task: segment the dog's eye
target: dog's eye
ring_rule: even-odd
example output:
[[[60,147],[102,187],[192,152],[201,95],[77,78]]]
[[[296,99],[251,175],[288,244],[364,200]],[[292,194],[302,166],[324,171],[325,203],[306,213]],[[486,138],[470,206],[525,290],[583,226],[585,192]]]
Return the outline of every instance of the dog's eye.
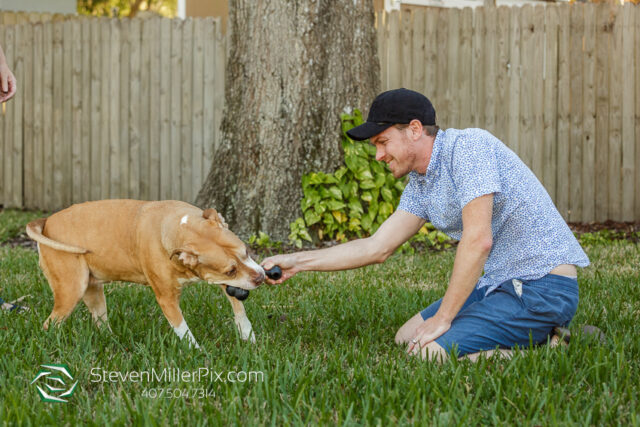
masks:
[[[236,267],[232,267],[230,270],[225,273],[228,277],[233,277],[236,273],[237,270]]]

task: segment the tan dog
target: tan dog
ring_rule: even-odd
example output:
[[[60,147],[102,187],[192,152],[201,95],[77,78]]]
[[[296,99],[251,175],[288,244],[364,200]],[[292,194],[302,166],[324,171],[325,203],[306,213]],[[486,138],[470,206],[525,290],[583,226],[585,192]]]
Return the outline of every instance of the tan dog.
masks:
[[[182,286],[186,284],[201,281],[220,285],[224,291],[227,285],[248,290],[254,289],[264,281],[264,269],[249,257],[246,246],[227,226],[222,217],[213,209],[202,210],[186,203],[178,201],[149,202],[133,200],[104,200],[74,205],[51,216],[27,224],[27,235],[38,242],[39,263],[54,294],[54,307],[43,328],[48,329],[50,321],[60,322],[68,316],[82,298],[97,324],[107,323],[107,311],[103,283],[113,281],[127,281],[151,286],[165,316],[181,339],[186,335],[189,343],[199,347],[184,319],[179,304]],[[233,309],[236,324],[243,340],[256,341],[241,301],[227,295]]]

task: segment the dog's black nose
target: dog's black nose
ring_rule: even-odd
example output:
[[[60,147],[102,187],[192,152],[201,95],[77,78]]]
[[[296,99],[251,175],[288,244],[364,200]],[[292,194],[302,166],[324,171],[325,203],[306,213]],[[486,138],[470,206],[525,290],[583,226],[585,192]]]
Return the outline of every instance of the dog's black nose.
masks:
[[[253,279],[254,284],[258,285],[265,281],[265,275],[263,272],[259,272]]]

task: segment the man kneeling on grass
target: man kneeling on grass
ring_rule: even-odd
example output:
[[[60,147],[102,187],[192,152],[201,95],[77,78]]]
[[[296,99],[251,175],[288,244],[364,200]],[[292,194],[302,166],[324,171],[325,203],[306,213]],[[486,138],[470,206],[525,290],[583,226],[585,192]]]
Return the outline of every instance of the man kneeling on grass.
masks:
[[[403,193],[397,210],[382,224],[374,235],[324,249],[269,257],[262,262],[265,269],[278,264],[282,269],[282,279],[270,283],[281,283],[301,271],[330,271],[350,269],[384,261],[428,221],[459,243],[449,284],[444,296],[408,320],[397,332],[395,343],[407,344],[409,354],[420,354],[422,358],[444,360],[453,352],[474,359],[482,352],[530,346],[530,336],[534,344],[546,342],[554,327],[567,325],[575,314],[578,302],[577,266],[587,267],[589,260],[541,184],[518,156],[490,133],[481,129],[441,130],[436,125],[436,114],[431,102],[421,94],[404,88],[381,93],[372,103],[367,122],[346,132],[354,140],[370,139],[376,148],[376,160],[386,162],[396,179],[409,174],[410,180]]]

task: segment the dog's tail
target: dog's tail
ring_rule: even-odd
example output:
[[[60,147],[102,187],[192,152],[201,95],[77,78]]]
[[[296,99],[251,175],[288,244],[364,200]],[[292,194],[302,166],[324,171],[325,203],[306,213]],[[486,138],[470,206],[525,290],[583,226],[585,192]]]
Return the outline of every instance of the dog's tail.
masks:
[[[26,227],[26,232],[29,237],[35,241],[46,246],[62,251],[77,254],[84,254],[89,252],[88,250],[78,247],[58,242],[47,237],[42,234],[46,220],[46,218],[40,218],[29,223]]]

